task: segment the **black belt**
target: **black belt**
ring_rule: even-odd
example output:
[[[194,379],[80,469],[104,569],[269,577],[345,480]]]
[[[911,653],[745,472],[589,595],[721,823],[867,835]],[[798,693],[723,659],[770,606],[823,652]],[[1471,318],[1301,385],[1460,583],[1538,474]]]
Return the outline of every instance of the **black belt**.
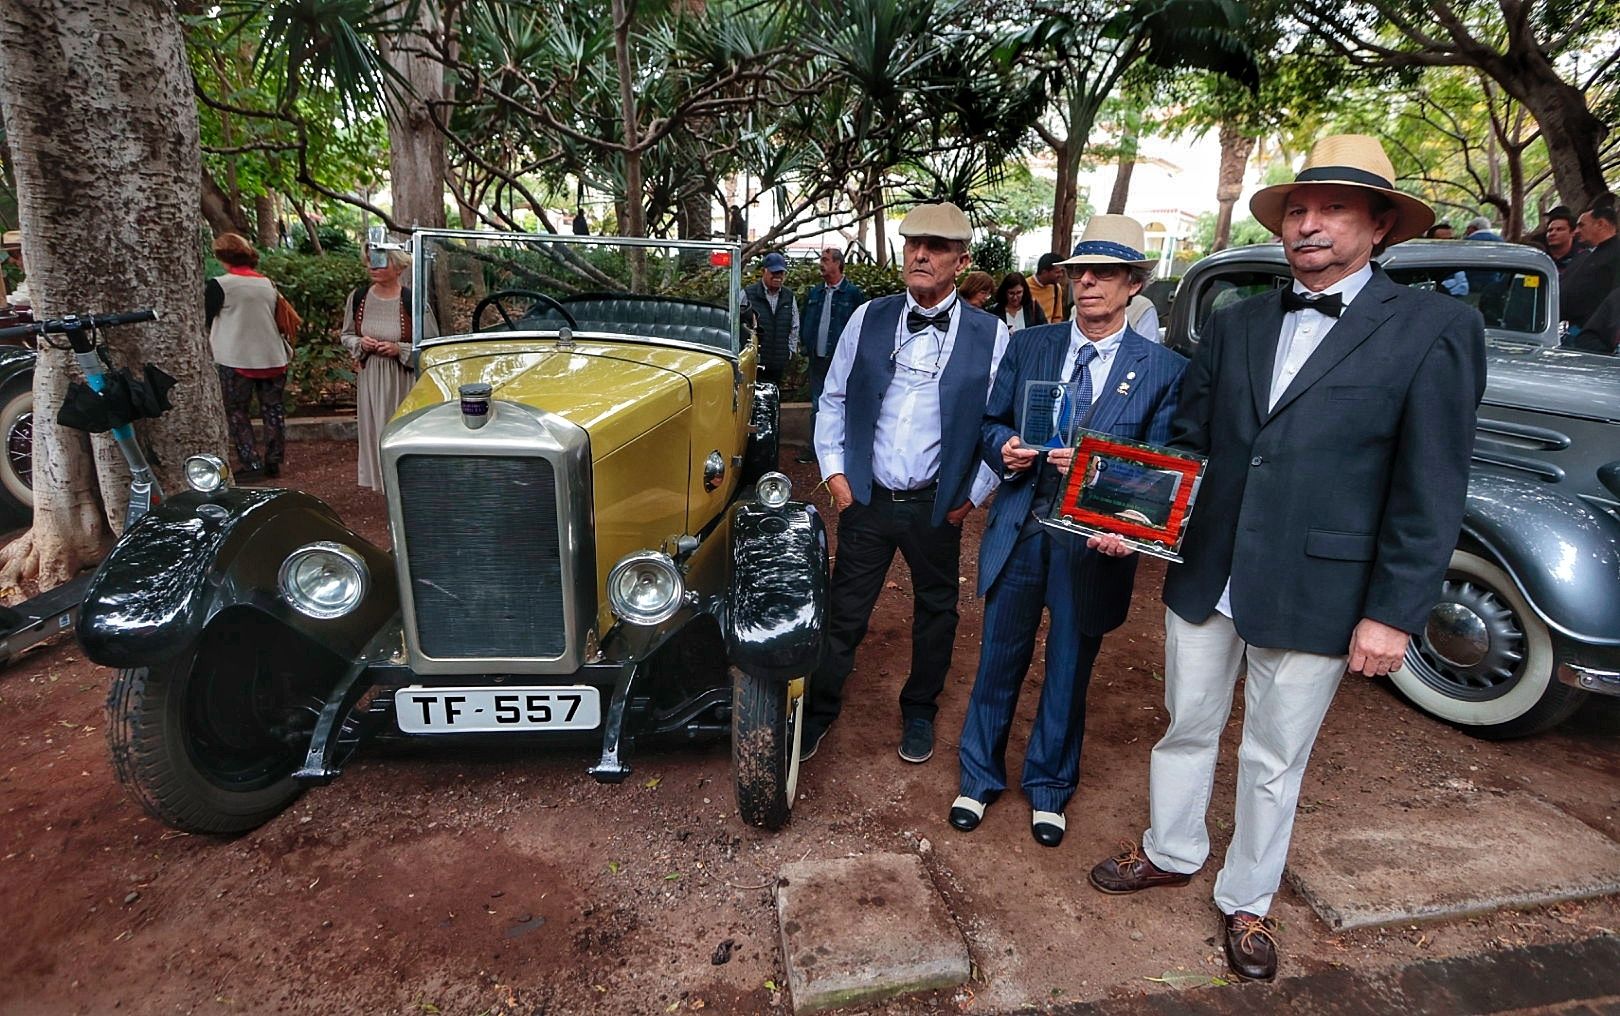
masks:
[[[872,500],[885,500],[895,502],[919,502],[935,500],[938,487],[937,479],[924,487],[908,490],[893,490],[874,483],[872,487]]]

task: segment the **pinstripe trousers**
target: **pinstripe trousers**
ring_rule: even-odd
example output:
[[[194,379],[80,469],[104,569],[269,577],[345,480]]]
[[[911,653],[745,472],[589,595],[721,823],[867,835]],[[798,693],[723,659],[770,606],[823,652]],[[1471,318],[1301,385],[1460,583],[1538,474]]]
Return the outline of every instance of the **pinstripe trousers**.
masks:
[[[1032,658],[1043,606],[1050,612],[1043,681],[1036,719],[1030,734],[1021,781],[1033,810],[1062,812],[1077,787],[1087,689],[1102,637],[1081,634],[1075,619],[1078,592],[1073,580],[1075,549],[1036,526],[1022,534],[987,595],[980,661],[967,711],[959,749],[961,794],[982,801],[993,800],[1006,786],[1005,754],[1015,707]]]
[[[1143,836],[1144,854],[1161,870],[1189,873],[1200,869],[1211,850],[1206,822],[1221,734],[1229,716],[1239,669],[1246,663],[1244,722],[1239,753],[1233,837],[1213,890],[1216,904],[1227,916],[1240,910],[1266,916],[1283,873],[1303,776],[1312,747],[1345,670],[1346,658],[1247,646],[1229,618],[1219,613],[1196,625],[1167,609],[1165,698],[1171,726],[1152,751],[1150,777],[1150,827]]]

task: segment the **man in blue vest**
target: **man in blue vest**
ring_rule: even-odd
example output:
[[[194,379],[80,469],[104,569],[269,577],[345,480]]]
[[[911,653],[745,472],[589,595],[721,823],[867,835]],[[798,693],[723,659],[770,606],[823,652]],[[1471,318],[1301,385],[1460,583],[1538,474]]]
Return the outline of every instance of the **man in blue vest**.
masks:
[[[797,351],[800,329],[800,319],[796,298],[792,289],[784,285],[787,263],[783,254],[773,252],[764,256],[762,278],[745,288],[744,292],[758,329],[760,345],[758,379],[780,385],[788,363]]]
[[[958,616],[961,522],[994,488],[995,474],[978,459],[979,432],[989,388],[1009,338],[1004,323],[956,298],[955,279],[970,265],[971,226],[959,207],[946,203],[918,205],[901,222],[905,292],[872,300],[854,310],[834,352],[820,402],[815,438],[817,458],[839,512],[837,553],[830,594],[826,657],[810,681],[801,759],[809,759],[839,712],[843,687],[897,549],[911,572],[914,595],[911,668],[900,696],[902,730],[899,754],[907,762],[922,763],[932,756],[937,699],[950,666]]]
[[[1066,382],[1076,397],[1064,431],[1078,426],[1123,438],[1166,444],[1186,359],[1127,325],[1129,303],[1149,278],[1154,259],[1146,254],[1141,223],[1124,215],[1096,215],[1090,221],[1071,258],[1060,263],[1072,285],[1074,319],[1018,332],[1001,366],[981,427],[981,455],[1003,473],[1003,485],[992,506],[979,557],[979,591],[986,603],[981,658],[960,741],[960,794],[950,810],[951,825],[965,832],[977,827],[987,806],[1007,787],[1005,753],[1020,690],[1032,659],[1044,606],[1050,617],[1039,706],[1028,740],[1021,781],[1032,810],[1032,835],[1042,846],[1059,846],[1066,828],[1064,809],[1077,788],[1087,689],[1104,634],[1125,621],[1132,595],[1136,557],[1115,558],[1085,547],[1085,540],[1046,529],[1039,520],[1050,517],[1073,454],[1069,433],[1054,438],[1050,450],[1024,447],[1019,432],[1030,433],[1021,406],[1026,385]]]
[[[795,459],[801,463],[814,462],[813,440],[817,407],[833,355],[844,327],[856,308],[866,301],[865,293],[844,275],[844,255],[838,248],[828,247],[820,254],[819,265],[823,281],[812,287],[808,294],[801,328],[807,354],[810,383],[812,444],[803,449]]]

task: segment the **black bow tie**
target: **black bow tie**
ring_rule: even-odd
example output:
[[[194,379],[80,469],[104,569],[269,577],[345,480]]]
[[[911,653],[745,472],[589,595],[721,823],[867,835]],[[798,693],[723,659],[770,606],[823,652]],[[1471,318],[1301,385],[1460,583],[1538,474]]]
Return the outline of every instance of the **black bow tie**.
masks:
[[[913,308],[907,312],[906,321],[908,331],[914,334],[930,327],[944,331],[948,330],[950,313],[949,309],[933,315],[924,314],[919,309]]]
[[[1305,310],[1314,310],[1319,313],[1337,318],[1341,315],[1343,308],[1342,294],[1306,295],[1289,289],[1282,292],[1282,305],[1285,312],[1295,312]]]

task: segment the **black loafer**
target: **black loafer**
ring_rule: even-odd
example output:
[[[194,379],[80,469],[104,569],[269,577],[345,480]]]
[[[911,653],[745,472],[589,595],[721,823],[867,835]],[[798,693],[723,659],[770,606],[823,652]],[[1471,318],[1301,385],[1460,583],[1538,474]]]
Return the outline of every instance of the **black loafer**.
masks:
[[[274,478],[280,477],[280,463],[267,463],[264,468],[263,472],[265,477]]]
[[[826,734],[826,729],[818,730],[807,726],[801,735],[799,750],[799,759],[801,763],[807,761],[815,755],[823,738]]]
[[[1061,813],[1038,811],[1032,812],[1032,835],[1036,842],[1045,847],[1056,847],[1060,845],[1066,830],[1066,820]]]
[[[934,730],[932,721],[921,718],[914,718],[906,721],[898,751],[900,758],[910,763],[919,764],[926,762],[933,755],[934,741]]]
[[[958,796],[953,803],[949,813],[949,823],[959,831],[970,832],[977,828],[981,821],[987,804],[966,796]]]

